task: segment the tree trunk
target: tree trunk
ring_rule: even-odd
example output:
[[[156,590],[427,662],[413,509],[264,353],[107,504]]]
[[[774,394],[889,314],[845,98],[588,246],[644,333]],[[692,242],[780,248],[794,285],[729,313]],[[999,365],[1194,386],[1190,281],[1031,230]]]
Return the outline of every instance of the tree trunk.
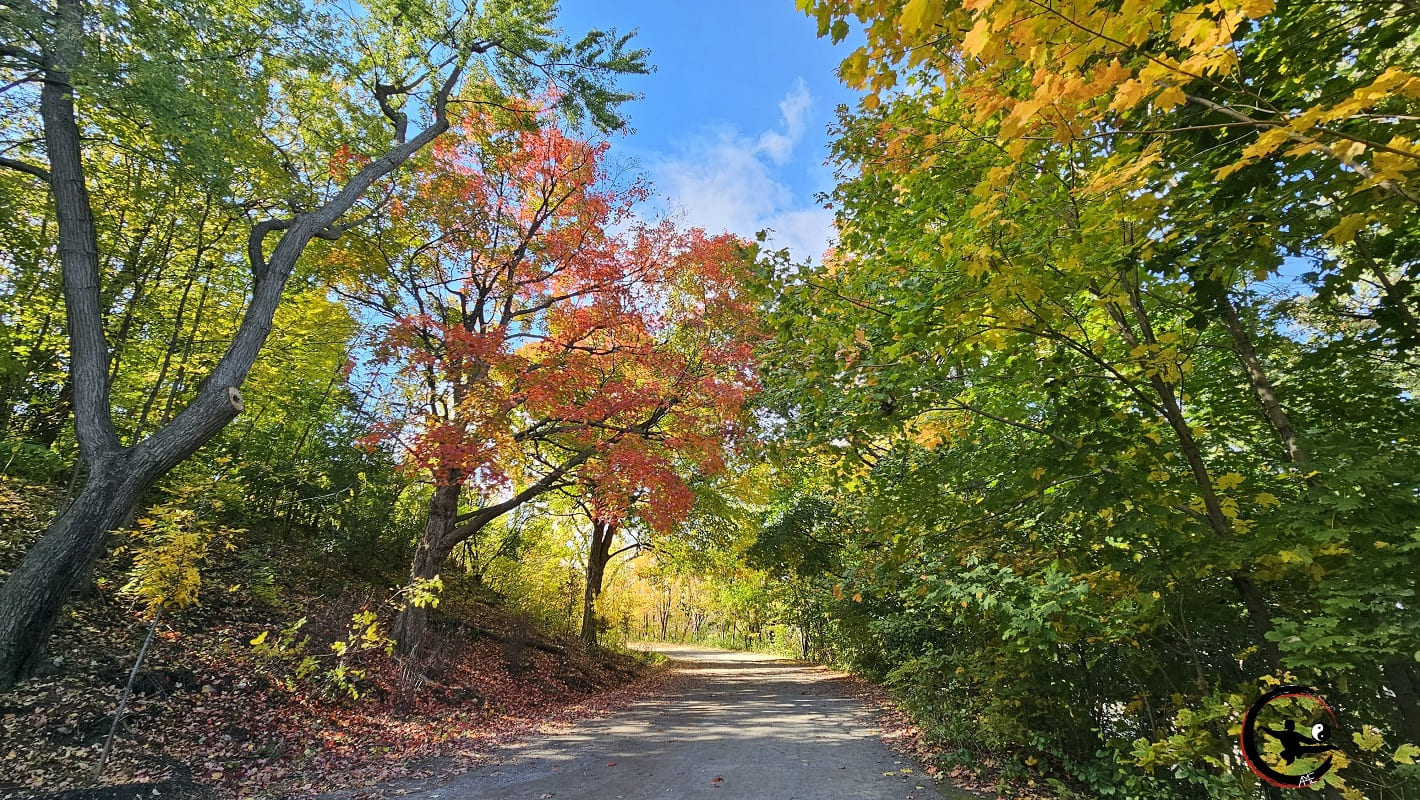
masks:
[[[606,566],[609,561],[616,530],[614,525],[593,520],[592,535],[588,558],[588,565],[583,604],[583,615],[581,629],[581,639],[588,648],[595,647],[598,643],[598,631],[595,610],[595,602],[602,589]]]
[[[1412,671],[1405,660],[1394,659],[1383,663],[1383,671],[1387,685],[1394,694],[1402,725],[1401,730],[1404,739],[1410,743],[1420,743],[1420,702],[1417,698],[1417,693]]]
[[[667,586],[664,593],[663,603],[659,603],[656,610],[660,633],[660,641],[667,641],[669,621],[671,612],[671,588]]]
[[[1269,423],[1276,433],[1288,456],[1288,460],[1294,463],[1305,463],[1309,461],[1308,455],[1300,443],[1294,426],[1276,396],[1272,383],[1264,370],[1253,345],[1251,335],[1244,325],[1231,298],[1226,292],[1222,292],[1217,303],[1225,326],[1233,340],[1236,352],[1243,365],[1257,401]]]
[[[430,505],[430,513],[420,538],[411,569],[411,582],[431,579],[439,574],[443,564],[454,547],[474,536],[491,522],[551,489],[570,471],[581,465],[596,451],[588,446],[554,468],[536,482],[499,503],[485,507],[461,516],[456,513],[462,480],[455,480],[437,487]],[[401,652],[417,657],[422,651],[427,630],[427,609],[407,605],[397,616],[392,634]]]
[[[122,525],[139,500],[148,483],[126,470],[130,459],[119,456],[90,470],[90,475],[76,499],[27,554],[0,591],[0,687],[32,676],[44,657],[44,647],[68,595],[89,572],[110,530]]]
[[[1238,593],[1247,611],[1250,622],[1257,639],[1257,644],[1269,667],[1276,672],[1282,669],[1282,661],[1278,644],[1266,638],[1273,629],[1270,612],[1263,596],[1251,579],[1250,575],[1244,570],[1239,570],[1230,576],[1231,581]]]
[[[1220,536],[1231,538],[1236,535],[1232,522],[1225,513],[1212,482],[1210,472],[1184,413],[1175,388],[1157,373],[1147,379],[1157,399],[1157,408],[1174,431],[1204,505],[1205,518],[1210,528]],[[1261,593],[1245,570],[1238,570],[1229,577],[1247,612],[1247,616],[1260,650],[1273,671],[1281,669],[1280,653],[1276,644],[1264,638],[1273,628],[1269,609]],[[1142,342],[1155,347],[1158,342],[1137,284],[1130,282],[1128,274],[1121,271],[1120,279],[1129,289],[1129,308],[1139,329],[1138,336],[1129,324],[1122,308],[1110,303],[1109,312],[1114,319],[1121,335],[1133,347]]]
[[[462,486],[461,482],[455,482],[437,486],[430,502],[429,512],[411,566],[411,585],[418,581],[431,580],[439,575],[445,561],[456,543],[452,537]],[[402,654],[412,657],[424,655],[426,640],[428,612],[426,607],[406,603],[396,618],[391,634]]]

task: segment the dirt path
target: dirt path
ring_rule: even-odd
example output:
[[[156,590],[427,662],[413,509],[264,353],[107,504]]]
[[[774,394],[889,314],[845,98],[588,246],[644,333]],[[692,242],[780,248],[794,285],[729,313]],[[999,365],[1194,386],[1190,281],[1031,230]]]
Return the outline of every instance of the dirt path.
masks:
[[[969,795],[939,793],[930,780],[880,742],[870,714],[838,685],[835,673],[768,656],[676,646],[658,647],[686,674],[678,689],[642,701],[611,717],[583,722],[569,732],[516,745],[496,754],[493,761],[459,777],[445,786],[408,796],[423,800],[582,800],[691,800],[695,798],[773,800],[918,800]]]

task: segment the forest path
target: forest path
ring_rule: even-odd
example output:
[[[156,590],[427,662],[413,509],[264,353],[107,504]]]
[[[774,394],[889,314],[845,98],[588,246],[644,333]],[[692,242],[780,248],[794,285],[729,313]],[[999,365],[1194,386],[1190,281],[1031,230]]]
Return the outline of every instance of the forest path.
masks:
[[[751,800],[923,800],[927,798],[972,796],[938,789],[905,758],[893,753],[880,741],[872,713],[846,691],[842,674],[773,656],[673,645],[647,645],[671,658],[682,679],[671,689],[640,701],[613,716],[581,722],[565,734],[530,739],[495,753],[491,761],[441,787],[405,796],[427,800],[533,800],[594,798],[598,800]]]

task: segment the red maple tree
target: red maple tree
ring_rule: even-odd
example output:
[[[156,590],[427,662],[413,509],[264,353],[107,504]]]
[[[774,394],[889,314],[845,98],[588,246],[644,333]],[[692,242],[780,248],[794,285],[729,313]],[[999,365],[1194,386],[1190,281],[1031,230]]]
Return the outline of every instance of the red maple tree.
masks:
[[[470,114],[413,170],[375,233],[330,254],[348,277],[342,291],[383,318],[374,352],[393,390],[370,439],[399,442],[408,467],[430,475],[434,489],[411,569],[412,583],[437,577],[453,547],[515,508],[555,488],[578,487],[586,494],[598,524],[614,529],[637,503],[637,516],[663,531],[685,516],[693,500],[685,476],[723,469],[725,451],[742,431],[745,400],[757,387],[753,364],[754,313],[742,287],[752,254],[736,237],[641,223],[632,212],[649,192],[640,180],[621,181],[606,168],[606,143],[582,141],[530,106],[515,113],[521,125],[489,113]],[[403,652],[417,654],[425,639],[425,610],[411,605],[402,611],[393,632]]]

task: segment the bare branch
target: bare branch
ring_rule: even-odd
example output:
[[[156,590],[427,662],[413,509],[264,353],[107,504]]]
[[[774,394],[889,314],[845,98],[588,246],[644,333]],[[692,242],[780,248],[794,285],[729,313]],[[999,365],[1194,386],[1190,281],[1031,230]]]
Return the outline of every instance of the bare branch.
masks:
[[[406,141],[408,125],[408,115],[401,110],[394,107],[390,102],[391,97],[407,94],[409,87],[404,85],[392,86],[376,81],[373,94],[383,114],[391,120],[395,128],[395,144],[402,144]]]

